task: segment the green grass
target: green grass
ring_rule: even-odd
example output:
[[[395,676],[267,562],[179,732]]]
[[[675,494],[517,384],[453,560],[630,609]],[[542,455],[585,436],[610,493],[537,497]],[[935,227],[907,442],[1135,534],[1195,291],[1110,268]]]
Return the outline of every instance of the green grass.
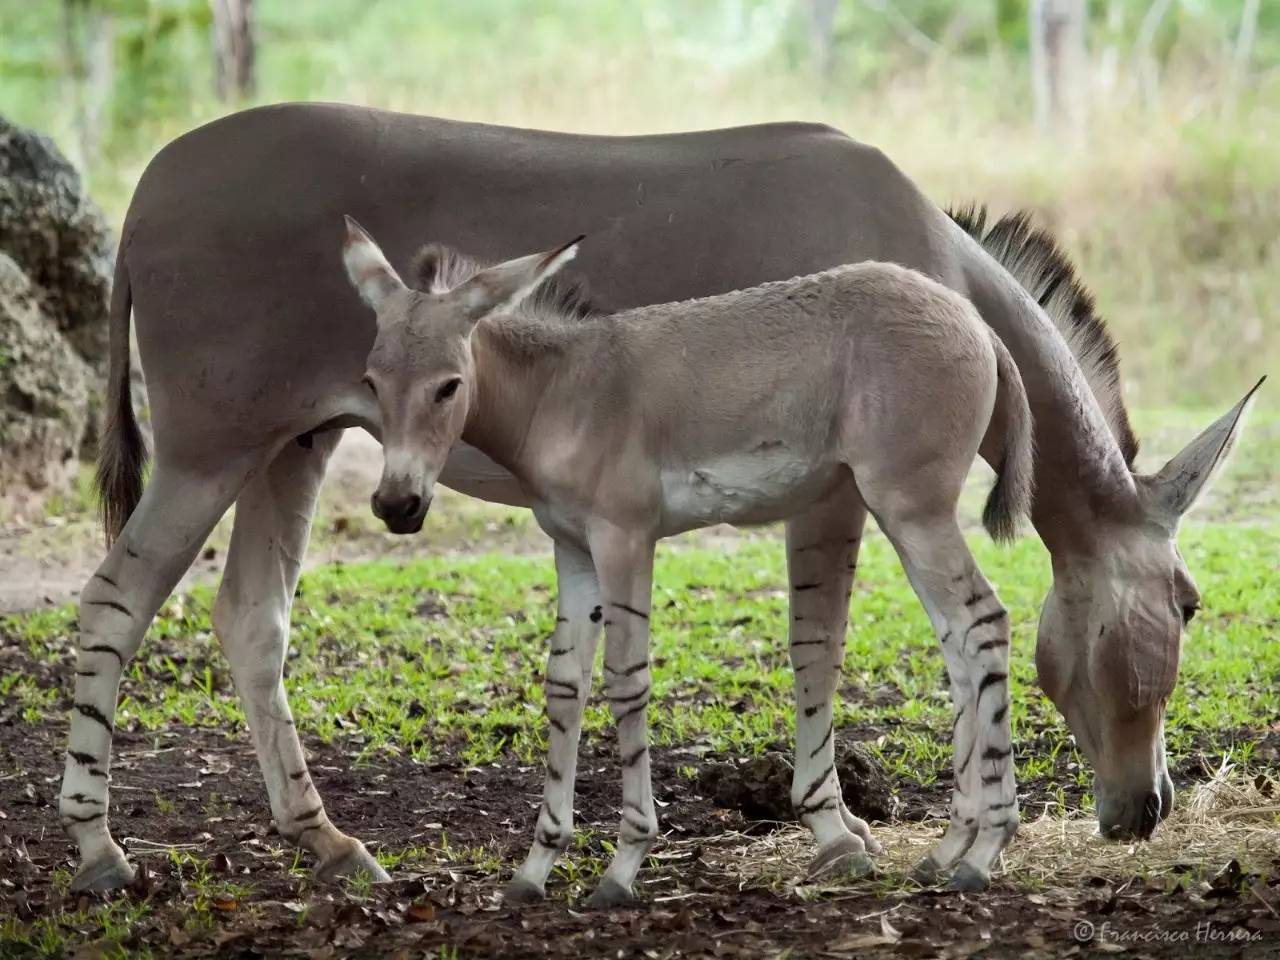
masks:
[[[533,763],[546,748],[541,676],[554,619],[553,570],[544,556],[487,555],[328,567],[305,573],[295,602],[287,684],[297,722],[306,733],[328,741],[358,732],[365,756],[393,752],[426,761],[445,743],[454,746],[468,764],[488,763],[508,754]],[[654,704],[650,709],[652,737],[659,744],[697,744],[719,754],[752,754],[793,736],[792,680],[785,645],[786,599],[783,550],[777,536],[744,536],[730,551],[679,547],[659,550],[653,605]],[[1280,683],[1280,647],[1274,640],[1280,613],[1280,585],[1269,575],[1280,543],[1280,531],[1212,525],[1190,528],[1182,538],[1182,551],[1204,594],[1204,610],[1186,640],[1181,682],[1168,710],[1169,751],[1174,761],[1190,751],[1237,751],[1236,732],[1270,721],[1260,699]],[[948,777],[950,708],[941,660],[929,626],[885,539],[875,534],[865,544],[852,610],[838,725],[888,730],[874,744],[892,770],[919,783]],[[243,716],[209,623],[210,588],[199,588],[169,604],[152,629],[148,644],[127,670],[117,723],[136,729],[159,730],[172,723],[243,727]],[[1036,736],[1036,749],[1020,751],[1020,779],[1050,775],[1056,755],[1072,751],[1065,726],[1034,685],[1035,621],[1050,576],[1045,553],[1030,537],[1005,551],[974,537],[978,560],[1013,612],[1014,729]],[[57,662],[72,649],[73,611],[65,608],[8,619],[0,628],[23,636],[38,659]],[[33,711],[48,709],[54,697],[28,677],[0,679],[0,692]],[[587,710],[586,730],[600,732],[611,724],[606,709],[596,702]]]

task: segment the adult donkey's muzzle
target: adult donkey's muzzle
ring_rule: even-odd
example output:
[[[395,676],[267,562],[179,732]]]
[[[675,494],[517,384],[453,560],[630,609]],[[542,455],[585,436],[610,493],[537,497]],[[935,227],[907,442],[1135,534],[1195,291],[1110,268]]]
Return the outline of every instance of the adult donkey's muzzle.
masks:
[[[1159,822],[1167,817],[1173,806],[1173,792],[1172,785],[1166,774],[1159,785],[1160,790],[1123,796],[1114,801],[1100,796],[1098,800],[1099,832],[1108,839],[1121,841],[1149,839]]]
[[[412,534],[420,531],[432,498],[424,498],[416,494],[401,494],[385,495],[379,490],[371,496],[371,508],[375,516],[384,522],[390,532],[398,534]]]

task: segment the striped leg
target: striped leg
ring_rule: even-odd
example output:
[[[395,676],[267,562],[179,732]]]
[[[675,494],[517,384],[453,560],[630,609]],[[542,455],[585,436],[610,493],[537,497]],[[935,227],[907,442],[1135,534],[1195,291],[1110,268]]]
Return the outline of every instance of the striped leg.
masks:
[[[81,595],[79,618],[80,633],[73,710],[59,809],[62,824],[78,849],[80,866],[72,885],[75,890],[111,890],[128,884],[134,874],[120,847],[111,839],[108,822],[110,753],[119,682],[124,666],[135,653],[151,621],[241,487],[249,470],[229,467],[222,475],[199,477],[187,475],[159,463],[132,517]]]
[[[658,824],[653,800],[647,737],[647,706],[650,698],[649,629],[654,543],[647,539],[611,527],[590,539],[599,583],[605,632],[604,691],[616,724],[622,771],[623,801],[616,852],[600,884],[589,899],[589,907],[608,907],[631,901],[634,878],[657,835]]]
[[[956,889],[979,890],[988,884],[991,868],[1018,829],[1018,812],[1009,720],[1008,655],[1010,633],[1007,612],[977,567],[953,518],[903,522],[884,517],[885,528],[937,630],[952,683],[956,721],[953,741],[955,781],[950,824],[941,842],[917,867],[917,877],[926,882],[956,865],[950,885]]]
[[[791,799],[799,820],[813,832],[819,850],[808,872],[811,878],[838,871],[862,876],[872,868],[868,853],[879,853],[880,845],[872,837],[867,824],[847,811],[842,798],[835,765],[833,717],[833,699],[842,667],[849,599],[866,511],[853,485],[787,524],[788,569],[791,585],[790,656],[794,672],[797,710],[795,763]]]
[[[213,613],[214,627],[231,668],[267,788],[272,812],[282,837],[314,853],[319,861],[315,874],[323,880],[365,871],[376,880],[388,880],[386,873],[360,842],[342,833],[331,824],[309,774],[285,692],[282,673],[286,652],[291,607],[325,465],[342,432],[334,431],[314,435],[310,449],[293,442],[286,445],[266,471],[253,478],[238,498],[232,537],[223,578]]]
[[[595,570],[590,557],[571,546],[557,543],[555,552],[558,586],[558,615],[548,659],[545,685],[546,709],[550,727],[550,748],[544,787],[544,799],[537,818],[534,842],[525,860],[503,893],[507,902],[523,902],[541,899],[545,894],[545,882],[558,856],[569,845],[574,832],[573,809],[577,756],[584,707],[590,692],[594,659],[603,615],[600,603]]]

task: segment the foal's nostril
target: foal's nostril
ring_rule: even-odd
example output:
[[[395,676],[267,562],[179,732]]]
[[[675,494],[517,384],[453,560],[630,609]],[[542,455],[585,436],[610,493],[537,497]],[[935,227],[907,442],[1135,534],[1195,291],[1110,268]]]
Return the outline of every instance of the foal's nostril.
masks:
[[[422,497],[415,495],[411,495],[403,499],[399,513],[402,518],[409,518],[417,515],[422,506]]]

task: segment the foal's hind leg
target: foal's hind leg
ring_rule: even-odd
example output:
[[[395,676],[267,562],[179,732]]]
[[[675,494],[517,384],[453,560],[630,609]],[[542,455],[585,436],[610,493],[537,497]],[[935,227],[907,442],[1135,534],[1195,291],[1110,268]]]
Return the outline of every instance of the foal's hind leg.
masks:
[[[788,572],[791,584],[790,657],[794,673],[797,710],[795,761],[791,800],[799,818],[813,833],[819,849],[809,871],[811,878],[836,871],[865,875],[872,865],[867,855],[881,850],[865,822],[851,814],[844,805],[835,767],[833,713],[833,699],[842,666],[850,594],[866,510],[852,482],[837,494],[787,523]]]
[[[135,653],[151,621],[245,481],[250,464],[231,465],[218,474],[196,476],[159,463],[127,525],[81,595],[79,615],[80,638],[68,751],[59,805],[61,822],[78,848],[80,867],[71,886],[77,890],[109,890],[128,884],[134,874],[120,847],[111,839],[108,823],[110,753],[119,682],[124,666]]]
[[[917,877],[927,883],[959,862],[950,882],[953,889],[982,889],[989,881],[991,868],[1018,828],[1018,815],[1009,716],[1008,671],[1009,623],[1006,611],[973,560],[951,510],[927,511],[894,496],[881,506],[869,495],[868,501],[899,554],[909,578],[937,630],[951,680],[955,721],[953,764],[955,779],[949,826],[941,842],[917,867]]]
[[[364,871],[378,881],[390,878],[360,842],[338,831],[330,822],[309,773],[287,700],[282,676],[292,603],[325,465],[342,431],[314,434],[310,448],[290,442],[267,468],[246,486],[237,501],[233,533],[223,579],[213,612],[214,627],[230,665],[244,709],[280,835],[314,853],[318,857],[317,877],[328,879]]]

